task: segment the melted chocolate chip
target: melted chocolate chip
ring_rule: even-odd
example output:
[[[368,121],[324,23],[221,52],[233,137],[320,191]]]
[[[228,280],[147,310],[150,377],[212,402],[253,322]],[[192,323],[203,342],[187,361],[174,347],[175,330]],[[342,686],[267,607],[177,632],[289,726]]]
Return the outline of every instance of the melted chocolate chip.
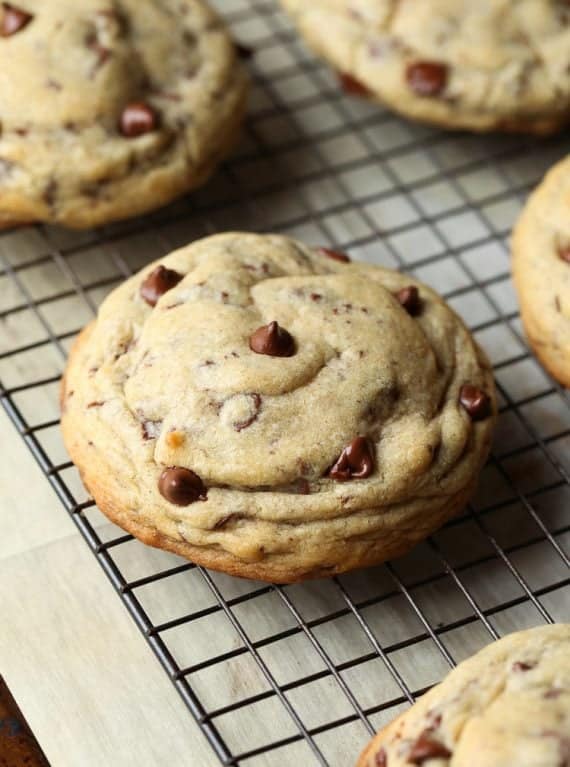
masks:
[[[105,63],[111,58],[112,52],[107,48],[96,41],[90,46],[95,55],[95,62],[90,73],[90,78],[93,78]]]
[[[0,36],[5,37],[11,36],[18,32],[28,25],[34,16],[7,2],[2,3],[3,14],[0,26]]]
[[[242,44],[236,42],[234,44],[238,55],[240,59],[247,60],[251,59],[254,55],[254,50]]]
[[[155,110],[150,106],[142,102],[133,102],[125,107],[121,115],[119,125],[121,134],[127,138],[134,138],[153,131],[157,128],[158,122],[158,116]]]
[[[183,275],[162,265],[160,265],[148,275],[140,286],[140,295],[149,305],[154,307],[162,295],[173,288],[183,279]]]
[[[388,763],[387,756],[383,747],[375,754],[375,767],[387,767]]]
[[[562,695],[563,690],[560,688],[553,688],[549,690],[548,690],[543,694],[543,698],[548,699],[556,699]]]
[[[319,253],[327,257],[340,262],[347,263],[351,261],[350,257],[345,253],[333,250],[326,248],[322,247],[318,249]]]
[[[152,421],[148,420],[141,423],[142,436],[144,441],[148,441],[156,439],[160,436],[160,433],[162,425],[162,421]]]
[[[207,496],[207,490],[199,476],[192,471],[188,469],[180,467],[169,467],[163,471],[159,479],[158,486],[159,491],[166,500],[175,505],[182,506],[186,506],[199,500],[205,500]]]
[[[513,671],[520,672],[525,672],[531,670],[536,666],[536,662],[528,662],[516,661],[512,667]]]
[[[261,395],[254,393],[248,396],[252,400],[253,408],[253,412],[246,420],[235,422],[232,427],[238,432],[240,432],[253,424],[256,420],[259,414],[261,408],[262,400]]]
[[[436,740],[430,735],[429,730],[422,732],[416,741],[412,745],[407,760],[409,764],[421,765],[426,761],[436,758],[447,758],[451,756],[451,753],[443,744]]]
[[[461,387],[459,398],[460,403],[470,416],[473,421],[477,421],[485,419],[491,414],[491,402],[489,396],[482,390],[470,384],[466,384]]]
[[[259,328],[251,335],[249,344],[252,351],[259,354],[280,357],[287,357],[295,355],[295,341],[291,335],[275,321]]]
[[[353,95],[366,96],[370,95],[370,89],[355,77],[347,73],[338,72],[338,78],[342,89],[347,93]]]
[[[558,250],[558,254],[560,259],[570,264],[570,245],[566,245],[568,246],[561,246]]]
[[[416,316],[421,312],[422,304],[419,294],[418,288],[415,286],[409,286],[398,290],[395,296],[405,310],[412,316]]]
[[[230,513],[218,519],[214,525],[213,529],[216,530],[226,527],[229,523],[236,522],[240,520],[246,518],[242,515],[237,513]]]
[[[448,67],[444,64],[438,62],[428,61],[420,61],[409,64],[406,71],[406,80],[413,91],[420,97],[433,97],[438,95],[445,89],[448,79]]]
[[[374,461],[368,441],[363,437],[359,436],[354,439],[342,452],[340,456],[328,473],[329,478],[339,481],[347,481],[351,479],[359,479],[368,477],[372,474],[374,467]]]

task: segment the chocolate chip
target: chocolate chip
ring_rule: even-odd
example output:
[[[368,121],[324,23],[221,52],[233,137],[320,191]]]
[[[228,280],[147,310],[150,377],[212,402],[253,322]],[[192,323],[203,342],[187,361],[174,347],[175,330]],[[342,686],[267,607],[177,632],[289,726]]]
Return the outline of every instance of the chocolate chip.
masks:
[[[125,107],[120,118],[120,131],[123,136],[129,138],[134,138],[153,131],[157,128],[158,122],[158,116],[155,110],[150,106],[142,102],[133,102]]]
[[[261,396],[257,393],[249,394],[249,398],[252,402],[252,413],[248,418],[238,422],[234,422],[233,427],[237,432],[240,432],[253,424],[256,420],[259,414],[261,408],[262,400]]]
[[[512,670],[514,671],[521,672],[525,672],[533,669],[536,665],[535,661],[530,663],[528,662],[517,661],[513,663]]]
[[[427,61],[414,62],[409,64],[406,71],[406,79],[412,90],[420,97],[431,97],[439,95],[446,87],[448,79],[448,66],[439,62]]]
[[[259,354],[281,357],[287,357],[295,355],[295,341],[291,335],[275,321],[259,328],[251,335],[249,344],[252,351]]]
[[[317,293],[311,293],[310,295],[310,299],[313,301],[317,302],[321,300],[322,300],[322,295]]]
[[[183,275],[162,265],[158,265],[144,280],[140,287],[140,295],[149,305],[154,307],[162,295],[173,288],[183,279]]]
[[[566,245],[568,246],[561,246],[558,250],[558,254],[560,259],[570,264],[570,245]]]
[[[3,15],[0,27],[0,36],[5,37],[11,36],[21,30],[31,22],[33,15],[7,2],[2,2]]]
[[[417,765],[421,765],[426,761],[436,758],[447,758],[451,756],[451,753],[443,744],[436,740],[430,735],[429,730],[422,732],[416,741],[412,745],[407,758],[408,763]]]
[[[359,479],[368,477],[372,474],[374,467],[374,462],[370,447],[366,438],[359,436],[354,439],[342,452],[340,456],[328,473],[329,478],[339,481],[347,481],[351,479]]]
[[[242,44],[236,42],[234,44],[238,55],[240,59],[247,60],[251,59],[254,55],[254,50]]]
[[[470,384],[466,384],[461,387],[459,397],[459,401],[470,416],[474,422],[485,419],[491,414],[491,402],[489,396],[482,390]]]
[[[152,421],[148,420],[142,422],[141,425],[143,440],[146,441],[157,439],[160,435],[162,425],[162,421]]]
[[[95,55],[95,63],[90,72],[90,78],[93,78],[101,68],[111,57],[112,53],[109,49],[97,42],[94,42],[90,47]]]
[[[51,179],[48,183],[43,192],[42,196],[44,201],[50,208],[54,207],[58,191],[58,183],[55,179]]]
[[[548,690],[543,694],[543,698],[548,699],[556,699],[562,695],[563,690],[560,688],[553,688],[549,690]]]
[[[199,500],[205,500],[207,496],[207,491],[200,477],[192,471],[188,469],[180,467],[169,467],[163,471],[159,479],[158,486],[159,491],[164,498],[171,503],[180,506],[186,506]]]
[[[399,290],[395,294],[395,296],[406,311],[412,316],[416,316],[421,312],[422,304],[419,294],[419,289],[415,286],[409,286]]]
[[[383,747],[375,754],[375,767],[387,767],[388,763],[387,756]]]
[[[229,523],[238,521],[245,518],[243,515],[236,513],[230,513],[218,519],[214,525],[213,529],[216,530],[221,529],[228,525]]]
[[[322,247],[318,249],[319,253],[329,258],[340,262],[347,263],[351,261],[350,257],[345,253],[333,250],[326,248]]]
[[[350,74],[339,72],[338,77],[341,86],[345,93],[362,96],[369,96],[371,92],[367,86]]]

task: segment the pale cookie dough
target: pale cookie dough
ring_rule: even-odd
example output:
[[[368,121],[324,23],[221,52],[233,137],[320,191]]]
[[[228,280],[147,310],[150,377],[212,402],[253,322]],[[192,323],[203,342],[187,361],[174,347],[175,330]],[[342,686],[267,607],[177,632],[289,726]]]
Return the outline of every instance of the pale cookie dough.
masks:
[[[278,582],[328,575],[376,563],[403,553],[461,509],[468,500],[489,449],[495,411],[494,383],[488,362],[461,321],[432,290],[402,274],[365,264],[347,263],[341,255],[308,247],[284,237],[231,233],[204,239],[160,259],[116,289],[101,306],[97,320],[84,329],[72,351],[62,390],[62,424],[65,444],[99,506],[111,519],[147,543],[172,550],[200,564],[238,575]]]
[[[570,387],[570,156],[552,169],[530,198],[515,229],[512,250],[512,262],[513,276],[519,297],[521,316],[530,345],[545,368],[566,387]]]
[[[367,93],[405,116],[447,127],[479,131],[497,130],[551,133],[562,127],[570,118],[570,5],[563,0],[359,0],[281,0],[309,45],[336,68],[348,90]]]
[[[0,228],[40,220],[78,228],[90,227],[153,210],[204,182],[235,142],[245,107],[246,77],[226,28],[202,0],[21,0],[0,5]]]
[[[412,764],[430,767],[567,767],[570,763],[570,624],[539,627],[509,635],[491,644],[461,664],[438,685],[421,698],[415,705],[378,734],[360,757],[357,767],[407,767]]]

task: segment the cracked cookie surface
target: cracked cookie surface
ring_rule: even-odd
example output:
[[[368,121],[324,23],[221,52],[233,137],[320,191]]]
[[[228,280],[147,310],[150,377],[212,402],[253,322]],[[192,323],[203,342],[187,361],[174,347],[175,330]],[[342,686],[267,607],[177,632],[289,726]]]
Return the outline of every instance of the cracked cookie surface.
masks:
[[[570,624],[558,624],[539,627],[509,635],[491,644],[461,664],[411,708],[379,733],[360,757],[357,767],[405,767],[424,764],[437,767],[563,767],[570,761]]]
[[[204,182],[235,141],[245,107],[246,79],[233,44],[219,18],[200,0],[22,0],[0,6],[0,109],[2,128],[0,139],[0,227],[43,220],[81,229],[142,213],[157,208]]]
[[[404,552],[462,508],[469,496],[488,451],[494,419],[494,385],[488,362],[458,317],[432,290],[402,274],[370,265],[344,262],[337,255],[278,236],[231,233],[200,240],[159,260],[116,289],[101,306],[97,319],[82,332],[71,354],[62,390],[62,425],[66,445],[96,501],[109,517],[147,543],[171,550],[201,564],[242,576],[282,582],[331,574],[379,562]]]
[[[561,128],[570,118],[570,8],[565,0],[482,0],[475,3],[470,0],[314,0],[281,0],[307,42],[337,69],[347,90],[375,98],[408,117],[449,127],[477,131],[498,130],[549,133]]]
[[[570,387],[570,155],[556,165],[549,173],[531,196],[515,228],[512,249],[512,262],[513,276],[519,299],[521,316],[528,340],[534,352],[546,369],[566,387]]]

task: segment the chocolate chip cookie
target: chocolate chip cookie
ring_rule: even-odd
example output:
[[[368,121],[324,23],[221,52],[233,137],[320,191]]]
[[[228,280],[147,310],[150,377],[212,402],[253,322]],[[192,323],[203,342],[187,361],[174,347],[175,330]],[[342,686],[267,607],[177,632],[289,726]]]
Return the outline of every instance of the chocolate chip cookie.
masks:
[[[488,362],[460,320],[432,290],[409,277],[374,266],[348,262],[346,255],[307,246],[283,237],[231,233],[204,239],[160,259],[114,291],[101,306],[97,319],[82,332],[70,356],[62,391],[62,424],[66,447],[98,505],[112,520],[147,543],[174,551],[197,563],[237,575],[278,582],[328,575],[379,562],[405,552],[465,505],[488,452],[495,412],[494,384]]]
[[[509,635],[493,643],[462,663],[439,684],[425,695],[410,709],[378,734],[360,757],[357,767],[404,767],[427,764],[442,767],[565,767],[570,761],[570,624],[539,627]]]
[[[201,0],[19,0],[0,3],[0,106],[2,125],[0,140],[0,227],[41,220],[78,228],[94,226],[152,210],[204,182],[234,142],[244,110],[247,81],[225,27]]]
[[[424,0],[417,2],[389,0],[282,0],[307,42],[338,70],[342,84],[349,91],[375,98],[408,117],[448,127],[479,131],[498,130],[549,133],[557,130],[570,119],[570,6],[565,0],[525,0],[519,3],[508,0]]]
[[[566,387],[570,387],[570,155],[553,168],[530,198],[516,226],[513,238],[512,259],[513,276],[519,297],[521,316],[529,343],[544,367]]]

